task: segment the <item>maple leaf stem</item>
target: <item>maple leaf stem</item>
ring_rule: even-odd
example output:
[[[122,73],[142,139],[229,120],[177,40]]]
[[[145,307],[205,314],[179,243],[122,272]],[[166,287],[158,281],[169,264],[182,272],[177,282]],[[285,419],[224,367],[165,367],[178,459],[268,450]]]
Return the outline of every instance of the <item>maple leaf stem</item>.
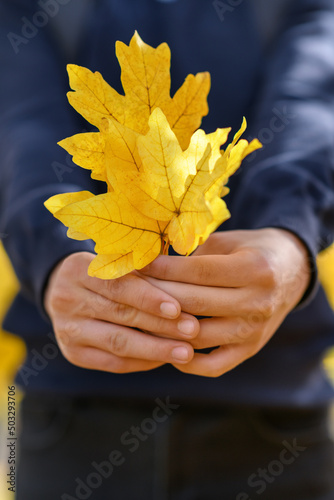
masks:
[[[163,240],[162,241],[162,245],[160,254],[163,255],[168,255],[169,248],[170,244],[169,241]]]

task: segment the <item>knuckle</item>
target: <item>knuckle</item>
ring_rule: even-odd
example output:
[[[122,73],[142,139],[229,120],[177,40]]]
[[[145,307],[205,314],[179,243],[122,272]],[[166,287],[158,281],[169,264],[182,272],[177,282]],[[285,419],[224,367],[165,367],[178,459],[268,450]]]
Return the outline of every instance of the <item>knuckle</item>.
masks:
[[[243,300],[239,300],[238,307],[237,314],[238,312],[238,317],[244,319],[248,325],[251,321],[253,316],[257,316],[261,315],[260,312],[260,299],[262,299],[262,291],[255,287],[249,291],[243,298]],[[260,294],[261,291],[261,296]]]
[[[257,328],[273,316],[274,316],[277,308],[277,300],[275,296],[270,294],[263,298],[260,296],[254,300],[249,300],[240,306],[239,313],[239,318],[238,331],[243,336],[247,337],[247,331],[250,335],[253,329]]]
[[[59,343],[65,346],[69,346],[75,343],[80,337],[82,332],[80,327],[77,322],[69,321],[65,323],[62,328],[57,331],[57,339]]]
[[[116,331],[110,334],[108,341],[110,351],[114,354],[118,356],[123,356],[126,354],[128,342],[126,337],[122,331],[118,330],[116,330]]]
[[[248,327],[249,336],[254,334],[254,329],[258,328],[260,324],[261,326],[266,319],[261,309],[257,306],[251,309],[244,318],[246,323]]]
[[[127,278],[129,277],[122,277],[105,281],[105,286],[107,290],[109,295],[114,299],[116,299],[123,296],[128,284],[129,279]]]
[[[134,308],[121,303],[114,303],[112,307],[113,308],[113,312],[116,318],[116,321],[122,324],[125,324],[129,326],[135,325],[135,321],[137,316],[137,312]]]
[[[152,274],[158,274],[160,280],[161,279],[168,279],[170,276],[170,262],[166,260],[162,259],[160,259],[158,265],[158,272]]]
[[[206,255],[202,256],[198,256],[196,263],[196,271],[197,277],[199,281],[205,283],[205,282],[209,282],[209,283],[215,280],[216,280],[218,270],[216,265],[212,266],[212,259],[210,258],[208,259]]]
[[[250,323],[243,318],[239,318],[238,324],[235,332],[235,336],[239,343],[244,341],[248,339],[251,335],[253,333],[253,329]]]
[[[85,318],[94,319],[97,317],[97,311],[95,303],[87,300],[86,300],[82,302],[81,302],[76,306],[78,307],[73,308],[72,313],[74,315],[79,315],[85,317]]]
[[[271,263],[267,261],[266,264],[263,269],[263,280],[265,284],[266,284],[268,288],[275,289],[279,284],[279,282],[277,274],[274,267]]]
[[[269,288],[275,288],[278,284],[278,278],[273,261],[270,258],[270,256],[266,256],[259,252],[255,257],[255,264],[256,274],[263,284],[265,286]]]
[[[199,258],[198,258],[196,262],[196,273],[199,280],[202,281],[208,279],[210,274],[208,268],[203,261],[203,259]]]
[[[199,296],[191,294],[189,294],[186,298],[185,296],[182,302],[184,312],[196,310],[196,315],[199,316],[204,316],[207,308],[207,303],[204,297]]]
[[[147,305],[152,303],[153,296],[152,293],[152,289],[148,289],[145,285],[141,290],[138,291],[138,293],[136,301],[136,307],[138,307],[138,309],[143,310],[147,309]]]
[[[51,297],[50,296],[52,309],[57,311],[60,310],[65,310],[69,309],[72,305],[73,303],[74,295],[69,287],[59,287],[59,286],[54,288]]]
[[[266,299],[261,302],[260,311],[264,317],[265,318],[267,319],[273,316],[275,312],[275,302],[274,300]]]
[[[89,310],[90,311],[92,312],[92,317],[96,317],[97,313],[102,313],[107,310],[110,309],[112,303],[111,300],[99,294],[95,294],[93,298],[91,299],[89,303],[86,303]]]
[[[152,331],[156,332],[157,335],[162,334],[163,336],[166,335],[167,337],[176,335],[180,334],[175,324],[171,321],[164,319],[165,318],[154,317],[152,321],[150,321],[144,325],[142,325],[142,328],[147,331]]]

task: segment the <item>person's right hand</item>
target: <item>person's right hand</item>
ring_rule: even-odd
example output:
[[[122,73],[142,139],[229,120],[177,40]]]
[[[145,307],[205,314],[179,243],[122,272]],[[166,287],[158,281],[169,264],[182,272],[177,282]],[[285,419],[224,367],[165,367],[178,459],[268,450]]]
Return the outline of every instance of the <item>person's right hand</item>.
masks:
[[[68,256],[57,265],[50,276],[45,294],[45,308],[52,322],[59,347],[67,360],[80,367],[118,373],[150,370],[166,363],[188,363],[194,355],[193,347],[186,341],[193,339],[199,333],[199,321],[191,315],[181,312],[180,304],[168,294],[144,280],[135,272],[114,280],[103,280],[88,276],[87,269],[95,254],[85,252],[79,252]]]

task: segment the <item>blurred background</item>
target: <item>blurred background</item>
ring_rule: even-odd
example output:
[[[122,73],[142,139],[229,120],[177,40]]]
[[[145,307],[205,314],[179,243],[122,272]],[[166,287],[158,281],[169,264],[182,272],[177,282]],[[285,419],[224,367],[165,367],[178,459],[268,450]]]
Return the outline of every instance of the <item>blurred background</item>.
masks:
[[[17,337],[9,333],[2,330],[0,325],[0,443],[4,443],[7,436],[7,400],[8,386],[13,384],[14,377],[17,370],[24,358],[25,354],[25,348],[23,342]],[[0,241],[0,324],[18,288],[18,283],[8,258]],[[330,303],[334,311],[334,244],[318,256],[319,277],[326,291]],[[7,490],[6,475],[8,471],[8,467],[5,446],[0,446],[0,500],[8,500],[13,498],[13,494]],[[334,384],[334,347],[328,353],[324,362],[324,366]],[[17,387],[16,396],[16,402],[19,403],[21,396]]]

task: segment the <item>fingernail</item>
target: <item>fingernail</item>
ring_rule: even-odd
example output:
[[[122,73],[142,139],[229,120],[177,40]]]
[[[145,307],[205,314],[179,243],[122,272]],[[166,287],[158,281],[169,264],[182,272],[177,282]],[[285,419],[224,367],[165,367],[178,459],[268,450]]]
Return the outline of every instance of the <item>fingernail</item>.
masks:
[[[164,315],[169,317],[174,318],[178,315],[178,309],[175,304],[168,302],[162,302],[160,306],[160,310]]]
[[[187,362],[189,359],[189,353],[187,348],[185,347],[177,347],[173,349],[172,354],[173,359],[178,362]]]
[[[188,336],[192,336],[192,333],[193,335],[195,329],[195,325],[193,321],[189,320],[181,320],[183,321],[179,321],[177,325],[179,330],[179,331]]]

